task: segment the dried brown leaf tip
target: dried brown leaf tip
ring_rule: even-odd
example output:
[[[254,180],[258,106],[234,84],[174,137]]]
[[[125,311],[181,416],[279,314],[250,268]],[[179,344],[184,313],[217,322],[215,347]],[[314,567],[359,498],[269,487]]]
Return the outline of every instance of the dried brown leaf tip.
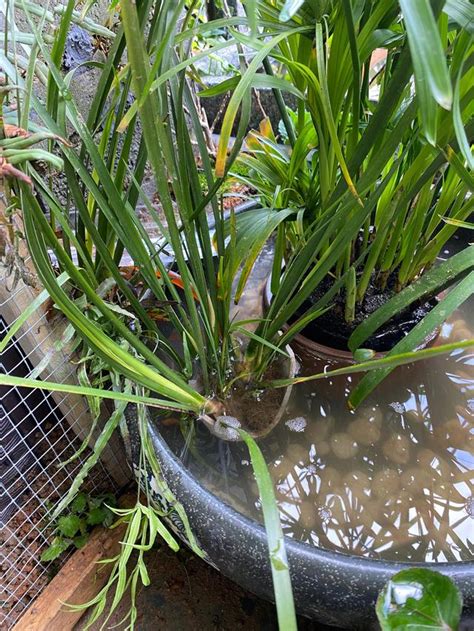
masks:
[[[4,129],[5,137],[10,138],[25,138],[29,136],[30,132],[22,128],[12,124],[4,123]]]

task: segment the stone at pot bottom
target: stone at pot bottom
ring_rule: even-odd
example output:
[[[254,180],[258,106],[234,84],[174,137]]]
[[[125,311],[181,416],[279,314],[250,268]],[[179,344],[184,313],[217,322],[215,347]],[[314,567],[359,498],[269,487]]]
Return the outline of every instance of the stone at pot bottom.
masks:
[[[205,555],[208,562],[232,580],[264,599],[273,600],[272,580],[265,531],[262,525],[244,516],[204,488],[184,467],[167,445],[152,421],[148,425],[150,437],[167,485],[186,512],[192,531]],[[378,593],[389,578],[408,564],[374,560],[327,551],[286,538],[287,553],[291,571],[294,595],[298,613],[331,625],[352,629],[368,629],[376,617],[374,607]],[[434,568],[451,578],[459,587],[463,595],[465,628],[472,628],[474,621],[474,564],[469,562],[460,563],[410,564]],[[129,406],[126,417],[128,429],[124,436],[132,462],[137,462],[139,450],[137,428],[133,406]],[[183,524],[172,510],[168,519],[169,525],[183,538]],[[155,501],[162,509],[167,503],[161,494],[155,492]],[[159,485],[151,478],[149,487],[156,492]]]

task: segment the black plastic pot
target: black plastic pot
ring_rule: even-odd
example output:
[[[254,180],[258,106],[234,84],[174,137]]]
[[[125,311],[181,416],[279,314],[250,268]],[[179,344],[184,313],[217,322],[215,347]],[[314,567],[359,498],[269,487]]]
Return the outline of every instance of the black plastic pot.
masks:
[[[264,599],[273,600],[272,582],[265,531],[262,525],[244,516],[207,490],[185,469],[182,463],[170,450],[154,423],[149,420],[149,433],[165,481],[186,512],[193,532],[209,563],[235,582]],[[298,613],[324,623],[349,629],[368,629],[375,620],[375,603],[379,592],[390,576],[409,565],[368,559],[324,550],[287,538],[286,544],[296,605]],[[464,621],[468,630],[474,623],[474,562],[430,564],[409,564],[435,569],[450,577],[462,591],[464,602]],[[126,413],[128,429],[124,437],[131,457],[136,464],[138,455],[138,440],[134,407],[130,405]],[[185,538],[180,520],[172,511],[167,522],[181,537]],[[166,502],[158,492],[154,499],[162,508]],[[155,490],[159,485],[150,479],[150,487]]]

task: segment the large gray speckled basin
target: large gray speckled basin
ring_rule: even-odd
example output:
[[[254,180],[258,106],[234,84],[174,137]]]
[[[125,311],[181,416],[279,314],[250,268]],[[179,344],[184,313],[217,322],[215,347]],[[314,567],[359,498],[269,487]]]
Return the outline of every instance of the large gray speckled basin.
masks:
[[[224,574],[246,589],[265,599],[273,600],[272,582],[265,531],[262,525],[244,516],[207,490],[189,473],[169,448],[151,419],[148,424],[149,434],[166,483],[187,514],[192,531],[206,556],[206,560]],[[352,629],[370,629],[375,620],[374,607],[378,593],[389,578],[407,565],[362,558],[324,550],[287,538],[286,543],[296,605],[298,613],[331,625]],[[464,605],[463,629],[474,629],[474,562],[444,563],[428,565],[453,579],[463,593]],[[139,442],[134,406],[129,406],[126,413],[127,425],[124,436],[130,458],[137,463]],[[178,518],[170,512],[169,524],[179,535],[183,535]],[[158,494],[156,500],[163,506],[163,498]],[[158,489],[152,479],[151,488]]]

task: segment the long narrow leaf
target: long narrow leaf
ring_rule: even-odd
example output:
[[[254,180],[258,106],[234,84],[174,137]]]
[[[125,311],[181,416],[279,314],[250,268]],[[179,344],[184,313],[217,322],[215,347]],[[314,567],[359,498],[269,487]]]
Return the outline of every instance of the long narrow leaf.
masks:
[[[303,377],[299,377],[288,379],[275,380],[264,384],[268,387],[280,388],[307,382],[333,378],[338,376],[356,373],[376,371],[381,369],[392,370],[398,366],[405,365],[443,355],[449,354],[454,351],[470,348],[474,346],[474,338],[461,341],[432,347],[420,350],[396,354],[379,359],[375,359],[347,366],[342,368]]]
[[[96,397],[124,402],[145,404],[154,407],[179,411],[190,411],[187,405],[163,399],[141,396],[114,391],[105,390],[100,388],[92,388],[66,383],[59,383],[19,377],[0,373],[0,386],[23,387],[33,389],[40,389],[55,392],[61,392],[86,396],[91,397]]]
[[[416,78],[427,82],[431,93],[436,102],[446,109],[450,109],[452,105],[453,94],[445,56],[442,46],[438,29],[429,0],[399,0],[407,30],[409,43],[413,58],[419,60],[419,72],[424,73],[422,78],[415,67]]]
[[[248,448],[255,477],[259,491],[267,536],[273,582],[279,627],[283,631],[297,631],[296,618],[291,581],[283,534],[272,481],[262,453],[254,439],[245,431],[239,430],[240,435],[245,442]]]

